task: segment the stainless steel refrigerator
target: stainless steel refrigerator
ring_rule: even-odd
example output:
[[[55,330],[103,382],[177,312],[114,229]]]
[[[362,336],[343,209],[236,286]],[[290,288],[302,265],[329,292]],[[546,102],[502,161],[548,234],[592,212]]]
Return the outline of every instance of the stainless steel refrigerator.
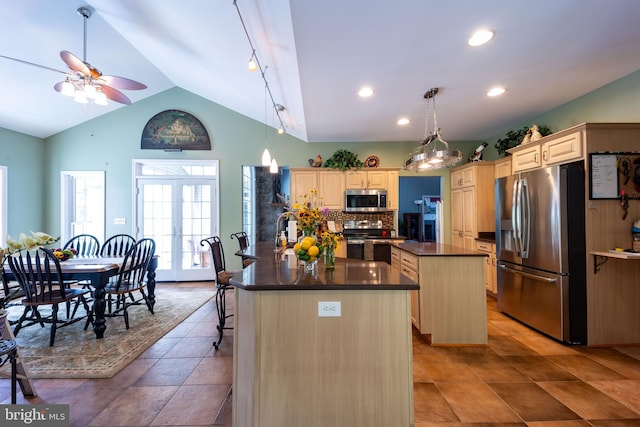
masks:
[[[584,214],[585,200],[585,184],[584,161],[564,165],[553,166],[496,179],[496,238],[498,291],[497,298],[498,308],[512,317],[558,340],[576,344],[587,344],[585,224]]]

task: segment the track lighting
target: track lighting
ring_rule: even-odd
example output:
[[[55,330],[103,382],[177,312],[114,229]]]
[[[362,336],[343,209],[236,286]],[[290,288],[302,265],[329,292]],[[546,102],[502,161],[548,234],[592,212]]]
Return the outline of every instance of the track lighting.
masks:
[[[248,66],[250,71],[255,71],[259,70],[261,76],[264,81],[266,89],[271,100],[272,105],[278,119],[280,126],[278,130],[278,134],[284,134],[286,129],[284,122],[280,114],[285,109],[281,104],[277,104],[275,101],[265,74],[267,68],[262,66],[250,37],[246,26],[237,4],[237,0],[234,0],[233,3],[236,9],[242,26],[250,46],[252,53]]]

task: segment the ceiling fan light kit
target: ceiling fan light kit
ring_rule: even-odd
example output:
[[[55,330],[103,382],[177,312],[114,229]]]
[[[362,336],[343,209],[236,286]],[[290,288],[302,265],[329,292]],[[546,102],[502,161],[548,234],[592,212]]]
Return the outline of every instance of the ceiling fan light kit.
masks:
[[[84,30],[83,47],[83,59],[81,60],[71,53],[65,50],[60,52],[60,56],[63,61],[75,73],[69,75],[65,80],[54,85],[54,89],[64,95],[73,96],[74,101],[85,104],[90,101],[97,105],[107,105],[107,99],[127,105],[131,104],[130,99],[117,89],[139,90],[146,89],[146,85],[130,79],[114,76],[106,76],[86,60],[87,40],[87,21],[94,11],[88,7],[79,7],[76,12],[83,17]]]
[[[437,124],[437,119],[435,101],[435,96],[439,91],[439,87],[429,89],[423,96],[427,101],[427,110],[425,118],[425,135],[417,148],[413,150],[405,160],[403,168],[406,170],[417,171],[417,172],[438,169],[453,166],[462,160],[462,151],[455,149],[449,150],[449,144],[442,138],[441,131]],[[433,131],[429,133],[429,106],[432,99],[433,101],[433,115],[434,123]],[[437,147],[439,143],[442,147]]]
[[[79,7],[76,12],[84,19],[83,60],[81,60],[71,53],[65,50],[60,52],[60,57],[72,72],[64,71],[23,60],[2,55],[0,57],[17,62],[67,75],[64,81],[58,82],[53,86],[56,91],[73,98],[77,103],[86,104],[90,101],[97,105],[107,105],[107,99],[126,105],[131,105],[130,99],[118,89],[135,90],[142,90],[148,87],[137,81],[122,77],[105,75],[86,61],[87,33],[87,19],[92,16],[93,9],[89,7]]]

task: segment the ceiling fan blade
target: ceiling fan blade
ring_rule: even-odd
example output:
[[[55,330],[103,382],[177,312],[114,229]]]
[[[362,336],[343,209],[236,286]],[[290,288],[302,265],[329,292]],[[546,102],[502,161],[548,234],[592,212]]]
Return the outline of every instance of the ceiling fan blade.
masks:
[[[105,94],[107,98],[113,101],[127,105],[129,105],[132,103],[128,97],[118,90],[106,85],[101,85],[101,91]]]
[[[1,58],[3,58],[14,61],[29,65],[47,70],[56,72],[70,76],[73,74],[68,73],[68,72],[48,67],[23,60],[6,56],[2,55],[0,55]]]
[[[74,72],[78,72],[86,76],[91,75],[91,71],[89,67],[81,60],[71,53],[64,50],[60,52],[60,56],[70,69],[74,71]]]
[[[102,75],[99,79],[99,81],[104,81],[107,85],[121,89],[132,90],[142,90],[147,88],[147,86],[137,81],[122,77],[106,75]]]

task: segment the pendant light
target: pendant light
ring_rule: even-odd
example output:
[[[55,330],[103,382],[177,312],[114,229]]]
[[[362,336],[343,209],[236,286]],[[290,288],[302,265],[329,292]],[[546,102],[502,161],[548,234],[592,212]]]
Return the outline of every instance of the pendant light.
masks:
[[[425,135],[420,144],[405,160],[404,165],[404,170],[420,171],[424,171],[449,167],[454,165],[462,160],[462,152],[459,150],[449,150],[449,144],[442,138],[441,131],[437,124],[437,118],[435,100],[435,95],[439,92],[439,88],[431,88],[424,94],[424,98],[427,99],[427,109],[425,117]],[[429,131],[429,107],[432,99],[433,101],[433,131]]]

